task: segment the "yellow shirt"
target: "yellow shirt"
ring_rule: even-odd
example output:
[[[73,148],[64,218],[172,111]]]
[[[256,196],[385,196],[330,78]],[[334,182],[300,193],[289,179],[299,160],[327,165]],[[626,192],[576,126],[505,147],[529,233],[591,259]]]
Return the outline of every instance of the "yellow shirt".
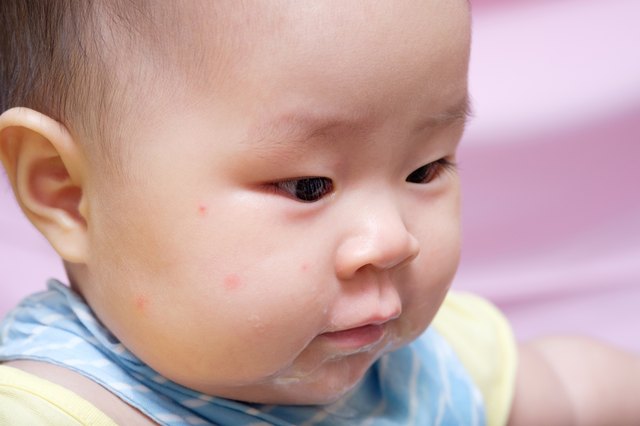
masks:
[[[506,424],[510,409],[515,381],[516,360],[516,346],[508,323],[497,309],[479,297],[461,293],[450,293],[433,322],[433,326],[451,345],[483,395],[488,426],[497,426]],[[50,426],[55,425],[82,425],[113,426],[117,424],[101,411],[80,396],[58,385],[17,369],[0,365],[0,425]]]
[[[433,322],[435,328],[453,348],[482,394],[484,399],[488,426],[501,426],[507,423],[512,403],[517,364],[517,346],[508,321],[493,305],[480,297],[465,293],[454,292],[449,294]]]
[[[0,425],[35,426],[60,426],[79,425],[116,426],[115,422],[94,406],[76,394],[58,385],[33,375],[14,368],[0,365]]]

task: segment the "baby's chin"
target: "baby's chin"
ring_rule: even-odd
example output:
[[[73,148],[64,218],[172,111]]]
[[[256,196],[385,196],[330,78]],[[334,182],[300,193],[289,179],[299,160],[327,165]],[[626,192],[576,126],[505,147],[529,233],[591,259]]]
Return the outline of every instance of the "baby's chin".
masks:
[[[280,405],[329,405],[339,400],[358,387],[373,364],[384,355],[397,349],[407,344],[406,337],[392,336],[377,344],[346,356],[335,354],[320,361],[314,357],[298,359],[298,362],[252,386],[247,386],[239,396],[231,399],[237,399],[247,402]]]
[[[357,387],[373,363],[382,355],[381,350],[332,359],[328,359],[320,365],[310,368],[305,368],[304,364],[292,365],[277,374],[270,375],[254,382],[241,385],[222,386],[210,387],[203,384],[182,383],[186,386],[209,395],[249,403],[280,405],[327,405],[335,402]]]
[[[339,357],[327,359],[319,366],[311,370],[307,370],[299,366],[293,367],[264,383],[263,391],[251,398],[249,402],[283,405],[329,405],[339,400],[357,387],[373,364],[392,348],[385,346],[343,357]]]

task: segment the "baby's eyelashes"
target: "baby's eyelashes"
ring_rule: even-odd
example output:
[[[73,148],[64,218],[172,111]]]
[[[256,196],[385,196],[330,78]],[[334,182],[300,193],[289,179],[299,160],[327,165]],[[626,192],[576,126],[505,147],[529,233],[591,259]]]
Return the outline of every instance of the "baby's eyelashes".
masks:
[[[305,177],[301,178],[290,179],[272,183],[270,187],[274,192],[282,194],[297,201],[308,203],[316,202],[330,194],[334,191],[334,184],[331,179],[324,177]],[[420,167],[414,171],[406,178],[406,182],[420,184],[426,184],[431,182],[438,178],[443,172],[450,171],[455,171],[456,165],[446,158],[442,158]]]
[[[445,158],[440,159],[422,166],[414,171],[407,177],[406,181],[410,183],[425,184],[431,182],[440,176],[443,172],[456,170],[456,164]]]
[[[306,177],[304,178],[287,180],[285,181],[277,182],[273,184],[276,189],[283,192],[290,197],[302,202],[310,203],[318,201],[333,191],[333,183],[331,179],[323,177]]]

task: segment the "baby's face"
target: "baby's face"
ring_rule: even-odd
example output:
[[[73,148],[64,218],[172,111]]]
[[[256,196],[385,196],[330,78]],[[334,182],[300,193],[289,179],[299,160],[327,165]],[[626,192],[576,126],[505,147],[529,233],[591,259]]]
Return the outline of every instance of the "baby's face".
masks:
[[[455,272],[459,255],[459,181],[445,163],[453,160],[463,130],[469,41],[469,19],[466,1],[433,0],[416,2],[314,2],[312,8],[297,1],[275,10],[260,10],[261,19],[270,20],[269,31],[248,29],[250,42],[233,52],[222,81],[208,92],[189,93],[176,99],[171,109],[154,107],[155,100],[146,100],[150,118],[129,126],[126,135],[131,145],[127,165],[132,180],[124,186],[96,173],[85,191],[91,255],[81,281],[81,290],[100,318],[126,346],[165,377],[202,392],[235,399],[269,403],[328,403],[350,390],[378,357],[413,340],[425,330],[439,307]],[[161,88],[148,95],[166,104]]]

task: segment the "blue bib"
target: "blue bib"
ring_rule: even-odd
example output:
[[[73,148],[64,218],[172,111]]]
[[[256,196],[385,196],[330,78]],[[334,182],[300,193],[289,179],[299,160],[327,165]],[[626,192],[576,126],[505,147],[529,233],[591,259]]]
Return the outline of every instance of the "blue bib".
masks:
[[[277,406],[245,403],[206,395],[184,387],[163,377],[142,362],[122,345],[97,319],[81,298],[60,282],[51,279],[47,291],[29,296],[0,323],[0,361],[23,359],[43,361],[73,370],[100,384],[162,425],[331,425],[485,425],[485,416],[481,395],[447,342],[430,328],[412,344],[384,356],[373,365],[356,388],[336,403],[320,406]]]

